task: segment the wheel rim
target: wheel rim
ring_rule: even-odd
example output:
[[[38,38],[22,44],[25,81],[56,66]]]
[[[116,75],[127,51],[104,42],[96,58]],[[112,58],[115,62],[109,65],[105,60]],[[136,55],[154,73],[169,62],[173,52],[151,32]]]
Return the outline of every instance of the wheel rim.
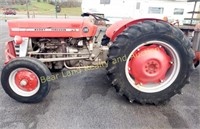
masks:
[[[24,68],[18,68],[11,72],[10,76],[9,77],[9,84],[12,90],[17,94],[21,96],[28,97],[32,96],[37,93],[40,87],[40,82],[38,76],[32,71],[28,69]]]
[[[147,93],[152,93],[159,92],[167,88],[174,82],[178,75],[180,71],[180,58],[174,47],[165,42],[159,41],[154,40],[156,41],[151,41],[144,43],[143,43],[134,49],[129,55],[126,62],[125,67],[125,74],[127,78],[127,79],[132,86],[138,90]],[[138,53],[137,57],[134,55]],[[139,67],[134,67],[137,66]]]

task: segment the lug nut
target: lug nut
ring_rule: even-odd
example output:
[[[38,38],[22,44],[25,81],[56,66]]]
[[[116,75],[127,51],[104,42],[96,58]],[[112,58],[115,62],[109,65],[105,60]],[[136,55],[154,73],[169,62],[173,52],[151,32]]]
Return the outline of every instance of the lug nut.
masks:
[[[165,80],[160,80],[161,83],[165,82],[163,81]]]
[[[174,62],[172,61],[170,61],[170,64],[174,64]]]

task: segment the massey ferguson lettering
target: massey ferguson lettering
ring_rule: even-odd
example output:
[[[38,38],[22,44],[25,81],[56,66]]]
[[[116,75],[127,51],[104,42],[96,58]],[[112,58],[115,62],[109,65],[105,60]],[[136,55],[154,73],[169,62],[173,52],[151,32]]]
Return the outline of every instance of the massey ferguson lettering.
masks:
[[[39,31],[37,32],[46,31],[55,31],[70,32],[76,32],[80,30],[76,28],[12,28],[12,31]]]

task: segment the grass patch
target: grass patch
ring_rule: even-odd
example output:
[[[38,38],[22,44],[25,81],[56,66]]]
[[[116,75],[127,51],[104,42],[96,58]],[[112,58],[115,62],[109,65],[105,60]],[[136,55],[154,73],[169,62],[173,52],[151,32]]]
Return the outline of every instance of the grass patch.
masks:
[[[33,0],[29,6],[28,5],[30,14],[34,14],[35,12],[35,15],[40,15],[38,14],[47,15],[54,15],[55,13],[55,6],[48,3],[34,1]],[[68,16],[80,16],[81,12],[81,7],[76,7],[72,8],[61,8],[61,12],[57,14],[60,15],[64,15],[66,14]],[[12,8],[16,8],[18,14],[26,14],[26,5],[15,5],[13,6],[12,7]]]

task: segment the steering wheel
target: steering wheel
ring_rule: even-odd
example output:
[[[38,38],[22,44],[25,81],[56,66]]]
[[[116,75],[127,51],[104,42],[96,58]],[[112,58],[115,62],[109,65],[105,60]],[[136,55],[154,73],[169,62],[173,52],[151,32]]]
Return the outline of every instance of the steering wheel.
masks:
[[[94,17],[96,20],[100,20],[109,21],[108,19],[100,17],[100,16],[95,15]]]
[[[96,20],[100,20],[109,21],[108,19],[104,18],[101,17],[91,13],[85,13],[81,14],[82,17],[87,16],[93,16]]]

